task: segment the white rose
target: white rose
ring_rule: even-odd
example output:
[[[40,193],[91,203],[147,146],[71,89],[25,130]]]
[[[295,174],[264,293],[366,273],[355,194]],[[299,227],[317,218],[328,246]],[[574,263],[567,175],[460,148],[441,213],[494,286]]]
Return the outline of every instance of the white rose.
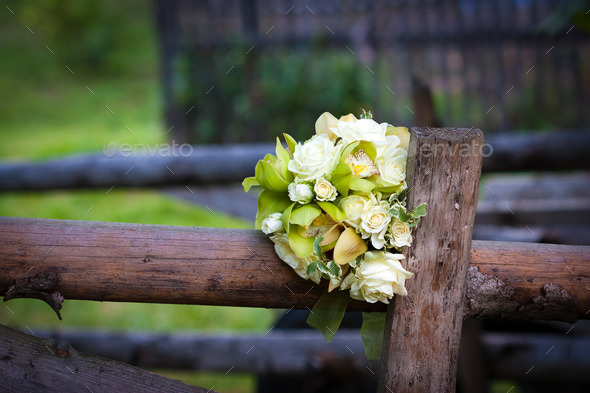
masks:
[[[288,193],[290,200],[294,202],[298,202],[302,204],[307,204],[313,199],[314,195],[312,188],[308,185],[303,183],[296,183],[294,182],[288,185]]]
[[[411,278],[413,274],[404,269],[399,261],[405,257],[400,254],[396,254],[380,251],[366,252],[364,260],[356,272],[356,276],[351,273],[344,279],[341,285],[341,289],[350,289],[350,295],[353,299],[366,301],[370,303],[374,303],[378,301],[388,304],[390,299],[396,294],[401,295],[407,295],[405,284],[405,280]]]
[[[361,223],[359,228],[363,239],[369,238],[370,236],[372,245],[377,249],[383,248],[385,241],[385,235],[387,231],[388,225],[391,221],[391,217],[385,203],[380,205],[376,205],[368,209],[366,207],[361,216]]]
[[[262,231],[266,234],[270,234],[284,230],[283,229],[283,224],[281,219],[282,213],[273,213],[263,220],[261,226]]]
[[[376,149],[376,157],[378,158],[384,155],[385,152],[389,150],[394,149],[401,146],[401,141],[399,137],[395,135],[386,135],[384,142],[372,142]]]
[[[346,216],[346,222],[353,226],[354,228],[358,228],[361,222],[361,215],[365,206],[369,202],[369,198],[359,195],[348,195],[350,196],[341,199],[339,203],[339,207],[343,210]]]
[[[336,127],[332,127],[331,130],[335,135],[341,138],[347,144],[357,141],[379,142],[383,143],[386,142],[386,132],[388,124],[384,122],[380,124],[371,119],[361,119],[354,122],[344,121],[338,121]]]
[[[406,169],[407,153],[402,147],[397,147],[392,149],[387,148],[383,156],[377,158],[375,162],[380,174],[380,179],[379,183],[384,186],[398,186],[404,183],[406,176]]]
[[[310,279],[316,283],[319,284],[321,278],[321,274],[319,270],[316,270],[310,277],[307,273],[307,269],[310,264],[316,260],[314,256],[316,254],[311,254],[309,257],[303,258],[298,257],[290,247],[287,234],[283,233],[281,234],[274,235],[269,238],[273,241],[275,250],[280,259],[287,263],[299,276],[305,279]]]
[[[389,229],[391,235],[390,244],[395,247],[400,248],[404,246],[410,246],[412,242],[411,229],[407,224],[396,218],[391,224]]]
[[[298,180],[303,181],[315,180],[317,178],[331,174],[339,159],[340,146],[335,146],[326,134],[314,135],[310,140],[303,144],[297,144],[292,158],[288,164],[288,169],[295,175]]]
[[[337,195],[337,191],[336,187],[322,177],[317,179],[314,186],[314,190],[316,195],[317,200],[322,201],[334,201]]]

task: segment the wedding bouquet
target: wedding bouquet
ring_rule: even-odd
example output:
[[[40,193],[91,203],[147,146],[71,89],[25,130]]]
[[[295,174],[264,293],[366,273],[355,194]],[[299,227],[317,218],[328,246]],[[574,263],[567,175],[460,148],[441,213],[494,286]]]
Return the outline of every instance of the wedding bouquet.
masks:
[[[378,123],[372,119],[371,113],[364,111],[358,120],[352,113],[338,119],[328,112],[322,114],[315,123],[316,134],[303,143],[297,143],[289,134],[284,134],[288,149],[284,148],[277,137],[276,155],[267,154],[256,166],[254,177],[245,178],[243,185],[246,192],[253,186],[260,186],[262,190],[259,196],[256,224],[274,242],[276,254],[300,276],[319,284],[322,279],[329,280],[328,292],[348,290],[351,298],[372,303],[379,302],[388,303],[395,294],[406,295],[405,281],[413,276],[399,263],[404,257],[399,251],[412,243],[411,230],[426,213],[425,204],[410,210],[406,205],[406,162],[410,135],[406,127],[394,127],[386,123]]]

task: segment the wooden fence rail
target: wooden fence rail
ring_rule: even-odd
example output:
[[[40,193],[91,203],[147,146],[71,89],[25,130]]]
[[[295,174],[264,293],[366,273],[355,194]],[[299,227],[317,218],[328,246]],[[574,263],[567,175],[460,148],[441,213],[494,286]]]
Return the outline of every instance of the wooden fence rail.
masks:
[[[134,302],[171,303],[284,308],[311,308],[325,289],[302,279],[277,257],[271,241],[259,231],[221,228],[204,228],[2,217],[0,221],[0,294],[15,297],[31,293],[31,289],[49,294],[57,290],[67,299]],[[464,314],[466,318],[483,318],[496,317],[526,319],[548,319],[570,321],[590,318],[590,263],[590,246],[572,246],[545,244],[473,241]],[[349,310],[385,311],[383,304],[371,305],[355,301],[350,304]]]
[[[159,150],[130,151],[130,146],[123,151],[107,149],[106,153],[79,155],[42,162],[0,162],[0,191],[12,191],[124,187],[152,187],[156,186],[240,182],[246,177],[252,175],[256,162],[266,154],[274,152],[275,144],[245,144],[243,145],[203,146],[163,147]],[[590,169],[590,132],[558,131],[550,133],[536,133],[520,135],[508,134],[493,135],[488,138],[484,149],[483,172],[507,172],[541,170],[549,171]]]
[[[58,348],[55,341],[36,337],[0,325],[0,352],[2,364],[0,371],[0,392],[25,392],[70,393],[87,391],[95,393],[104,392],[135,392],[168,393],[184,392],[189,393],[216,393],[211,389],[197,387],[113,360],[99,357],[86,355],[71,348],[67,350]]]
[[[308,329],[295,329],[279,330],[275,328],[268,334],[233,335],[192,333],[117,333],[81,330],[35,331],[36,336],[57,340],[59,346],[70,345],[78,351],[111,359],[142,368],[161,369],[179,369],[218,372],[226,373],[230,368],[236,372],[247,372],[259,374],[296,374],[326,371],[339,366],[345,361],[352,371],[370,375],[358,329],[340,329],[331,343],[326,343],[319,332]],[[587,354],[590,349],[590,337],[566,335],[561,333],[523,333],[483,332],[481,339],[489,378],[521,380],[559,380],[571,382],[590,382],[590,365],[587,361]],[[535,364],[535,372],[526,374],[531,364]],[[554,347],[550,356],[546,355],[547,349]],[[377,365],[371,365],[374,372]]]

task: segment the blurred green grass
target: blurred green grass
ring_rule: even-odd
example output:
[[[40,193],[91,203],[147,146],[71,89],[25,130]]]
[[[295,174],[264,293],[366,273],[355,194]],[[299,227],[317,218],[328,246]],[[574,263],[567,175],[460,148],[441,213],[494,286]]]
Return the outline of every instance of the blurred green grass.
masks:
[[[114,188],[110,191],[106,189],[73,191],[24,192],[7,192],[0,194],[0,214],[4,216],[14,216],[58,219],[137,223],[148,224],[217,227],[246,228],[253,228],[253,224],[243,220],[231,217],[219,212],[212,213],[208,209],[174,198],[153,190],[127,190]]]
[[[17,91],[10,100],[6,100],[0,108],[0,115],[2,131],[0,138],[0,155],[3,159],[36,160],[76,153],[100,151],[111,142],[135,144],[142,143],[152,145],[165,142],[164,132],[159,116],[161,108],[156,79],[146,77],[105,79],[81,82],[66,75],[62,75],[54,80],[35,82],[13,78],[3,73],[0,77],[0,91]],[[109,108],[116,114],[110,113]]]
[[[167,141],[161,117],[162,106],[157,71],[158,58],[152,12],[148,2],[134,1],[126,5],[110,2],[107,11],[113,13],[120,7],[120,15],[104,14],[102,19],[125,18],[125,26],[114,25],[116,37],[132,34],[135,41],[122,43],[112,52],[110,45],[113,34],[105,36],[103,48],[98,45],[101,68],[97,70],[85,58],[76,63],[75,45],[87,45],[84,34],[63,44],[63,31],[51,35],[52,20],[59,20],[59,14],[69,7],[70,23],[82,9],[72,1],[61,3],[46,1],[40,4],[28,1],[19,3],[8,1],[14,15],[3,9],[0,14],[0,91],[9,92],[0,106],[0,160],[40,160],[72,154],[100,151],[111,142],[153,145]],[[62,311],[63,321],[59,321],[51,309],[40,301],[31,299],[14,299],[0,308],[0,323],[25,330],[62,329],[97,329],[111,331],[149,331],[264,332],[271,325],[276,313],[265,309],[176,305],[97,302],[65,300]],[[251,228],[251,223],[217,212],[213,215],[209,210],[153,190],[95,190],[7,193],[0,193],[0,216],[11,216],[172,225]],[[220,376],[215,374],[164,371],[166,375],[226,392],[251,392],[254,388],[254,378],[248,375]],[[100,40],[102,32],[98,32],[91,39]],[[25,26],[31,27],[36,34],[31,34]],[[85,33],[74,29],[70,34]]]

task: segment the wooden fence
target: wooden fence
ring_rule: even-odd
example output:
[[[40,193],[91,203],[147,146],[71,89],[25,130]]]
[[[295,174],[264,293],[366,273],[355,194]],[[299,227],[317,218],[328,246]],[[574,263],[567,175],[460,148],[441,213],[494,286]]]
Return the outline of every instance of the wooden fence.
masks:
[[[352,302],[350,310],[387,311],[379,391],[454,392],[461,323],[464,318],[483,318],[492,317],[573,321],[590,317],[589,266],[590,247],[523,243],[481,242],[471,241],[482,161],[480,146],[484,143],[481,131],[462,129],[412,129],[410,158],[407,169],[411,186],[409,194],[410,205],[427,202],[428,213],[415,234],[413,246],[406,253],[405,266],[416,274],[407,284],[409,295],[393,302],[389,306]],[[246,230],[177,227],[15,218],[3,218],[0,223],[0,291],[6,298],[31,297],[46,300],[58,313],[63,299],[77,299],[294,308],[311,307],[325,289],[301,279],[275,255],[271,242],[258,232]],[[78,391],[85,388],[92,391],[205,391],[117,362],[57,348],[54,342],[32,337],[1,327],[0,357],[5,365],[0,372],[9,389],[27,389],[31,391]]]
[[[223,373],[229,370],[260,375],[302,375],[306,373],[318,373],[346,363],[351,371],[359,375],[373,376],[366,366],[378,373],[378,365],[367,363],[358,329],[340,329],[331,343],[326,343],[319,332],[303,329],[273,329],[266,334],[209,334],[175,333],[171,334],[134,332],[117,332],[66,330],[53,331],[35,330],[37,336],[53,339],[62,345],[70,345],[79,351],[108,358],[143,368],[175,370],[194,370]],[[492,379],[543,381],[566,380],[571,383],[589,383],[587,354],[590,349],[590,338],[574,337],[559,332],[547,333],[485,332],[481,339],[488,377]],[[531,365],[535,365],[535,373],[527,373]],[[236,353],[249,355],[236,358]],[[553,347],[550,357],[545,353]]]
[[[102,153],[83,154],[37,162],[0,162],[0,191],[14,191],[95,188],[127,187],[152,187],[172,185],[214,184],[240,182],[246,177],[251,176],[257,161],[266,154],[274,152],[276,145],[259,143],[215,146],[167,145],[152,148],[134,149],[129,145],[106,147]],[[490,136],[482,148],[484,172],[555,171],[585,170],[590,168],[590,131],[555,131],[548,133],[541,132],[521,135],[499,134]]]
[[[278,128],[288,128],[298,140],[308,134],[297,125],[313,124],[316,109],[357,111],[360,102],[383,119],[396,119],[399,125],[436,126],[431,122],[413,122],[413,113],[420,109],[412,103],[423,82],[432,88],[439,121],[445,125],[476,126],[491,132],[534,128],[549,124],[564,128],[582,127],[588,124],[589,84],[585,75],[589,66],[588,52],[590,36],[581,26],[574,26],[569,14],[584,5],[553,0],[520,1],[510,0],[436,1],[403,1],[363,0],[351,2],[315,2],[262,0],[237,2],[218,0],[198,2],[188,0],[156,1],[167,128],[177,141],[199,143],[228,143],[273,140]],[[280,127],[272,119],[284,120]]]

